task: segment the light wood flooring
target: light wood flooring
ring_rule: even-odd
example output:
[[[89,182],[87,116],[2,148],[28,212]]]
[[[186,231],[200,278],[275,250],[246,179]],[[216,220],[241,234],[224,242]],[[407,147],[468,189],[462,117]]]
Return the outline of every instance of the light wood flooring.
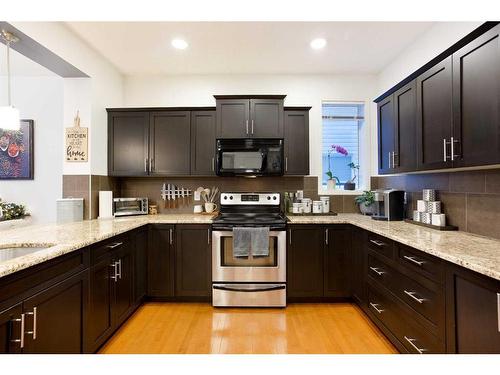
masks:
[[[322,304],[290,304],[286,309],[224,308],[213,308],[209,303],[146,303],[138,309],[101,350],[100,353],[117,353],[132,354],[136,353],[209,354],[235,353],[242,354],[286,354],[381,353],[394,353],[398,352],[356,305],[348,303]]]

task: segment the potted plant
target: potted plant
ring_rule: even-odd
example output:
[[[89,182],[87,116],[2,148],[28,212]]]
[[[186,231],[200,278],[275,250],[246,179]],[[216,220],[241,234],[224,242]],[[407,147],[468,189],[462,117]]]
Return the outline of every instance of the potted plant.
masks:
[[[343,155],[346,156],[348,155],[348,151],[343,147],[339,145],[332,144],[330,149],[328,152],[328,170],[326,173],[327,177],[328,175],[327,186],[327,190],[333,190],[335,189],[337,184],[340,184],[340,181],[338,177],[333,175],[333,173],[331,170],[331,163],[330,161],[332,152],[333,153],[338,153]]]
[[[355,190],[356,185],[355,182],[357,175],[356,171],[360,168],[359,164],[356,164],[352,162],[347,165],[351,168],[353,172],[353,177],[344,184],[344,190]]]
[[[28,222],[25,219],[31,215],[26,211],[26,207],[23,205],[12,203],[2,202],[0,198],[0,229],[2,228],[4,229],[14,227],[12,226],[24,225]]]
[[[364,191],[362,195],[355,197],[355,201],[358,205],[360,210],[363,215],[372,215],[374,212],[375,206],[374,204],[375,200],[375,196],[373,192],[369,191]]]

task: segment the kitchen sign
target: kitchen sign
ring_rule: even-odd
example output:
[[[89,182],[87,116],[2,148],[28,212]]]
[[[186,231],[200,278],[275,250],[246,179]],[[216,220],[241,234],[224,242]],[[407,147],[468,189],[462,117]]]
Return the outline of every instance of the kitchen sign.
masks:
[[[78,111],[74,121],[74,126],[65,129],[66,137],[65,135],[66,143],[66,162],[88,162],[88,127],[80,127],[80,119]]]

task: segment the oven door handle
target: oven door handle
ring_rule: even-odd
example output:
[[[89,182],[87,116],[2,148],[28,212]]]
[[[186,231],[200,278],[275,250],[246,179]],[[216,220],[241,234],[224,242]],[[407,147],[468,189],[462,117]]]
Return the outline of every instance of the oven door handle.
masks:
[[[213,285],[213,289],[228,291],[243,292],[260,292],[278,290],[286,289],[286,287],[283,283],[279,285],[264,285],[261,287],[256,287],[251,289],[249,288],[243,288],[233,287],[225,285]]]

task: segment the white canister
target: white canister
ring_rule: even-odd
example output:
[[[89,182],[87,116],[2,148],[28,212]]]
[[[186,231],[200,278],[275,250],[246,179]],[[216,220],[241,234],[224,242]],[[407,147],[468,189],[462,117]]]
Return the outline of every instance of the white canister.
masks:
[[[323,202],[321,201],[313,201],[313,205],[312,210],[313,208],[313,213],[320,214],[318,213],[323,213]]]
[[[427,202],[428,206],[428,212],[432,214],[441,214],[441,202],[439,201],[429,201],[431,202]]]
[[[302,200],[303,212],[306,213],[311,213],[312,209],[312,200],[309,198],[305,198]]]
[[[417,211],[422,212],[428,212],[428,202],[424,200],[417,200]]]
[[[435,201],[436,199],[436,191],[433,189],[423,189],[423,200],[426,201]]]
[[[414,211],[413,212],[413,220],[417,222],[421,222],[422,220],[422,212],[416,210]]]
[[[432,220],[432,225],[444,227],[446,224],[446,219],[445,214],[432,214],[432,217],[431,222]]]
[[[303,213],[303,208],[302,203],[296,202],[293,204],[292,210],[293,214],[298,214]]]
[[[297,190],[296,195],[296,199],[298,200],[302,200],[303,198],[303,190]]]
[[[330,211],[330,197],[326,196],[321,196],[320,199],[323,205],[323,213],[329,213]]]
[[[431,214],[427,212],[422,212],[421,215],[421,222],[427,224],[431,224]]]

